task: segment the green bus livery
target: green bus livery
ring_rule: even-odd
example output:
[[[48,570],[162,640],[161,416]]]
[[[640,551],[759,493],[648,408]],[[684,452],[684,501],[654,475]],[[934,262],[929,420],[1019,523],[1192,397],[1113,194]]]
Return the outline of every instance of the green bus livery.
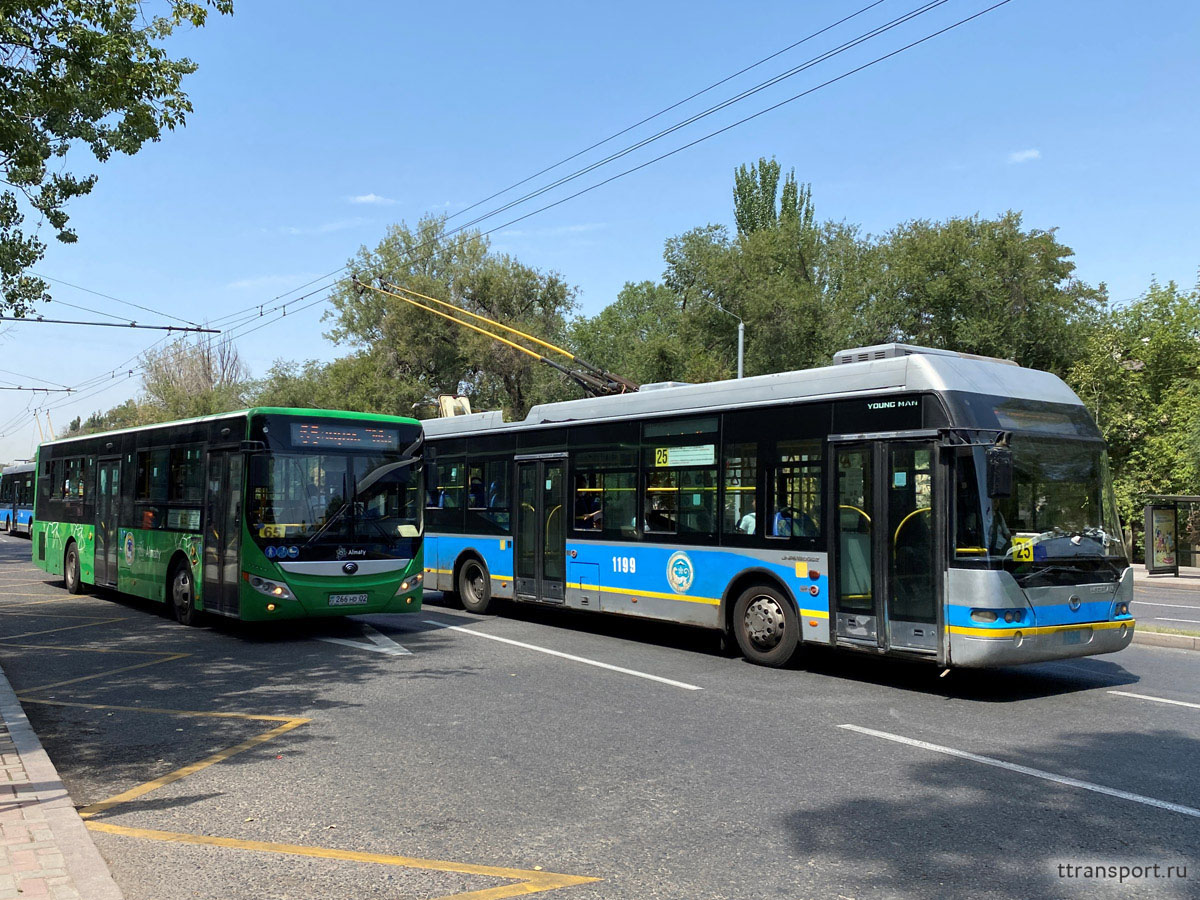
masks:
[[[325,410],[256,408],[219,415],[58,440],[42,444],[38,451],[32,557],[37,566],[63,578],[68,590],[77,594],[88,584],[170,604],[176,620],[194,625],[202,612],[249,621],[369,613],[415,612],[421,608],[423,515],[421,427],[415,419]]]

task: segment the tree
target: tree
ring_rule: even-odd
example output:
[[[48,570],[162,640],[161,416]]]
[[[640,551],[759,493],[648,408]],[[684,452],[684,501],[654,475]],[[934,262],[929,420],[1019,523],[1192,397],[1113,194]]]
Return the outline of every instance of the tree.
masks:
[[[249,371],[229,338],[215,339],[202,337],[197,339],[180,338],[159,350],[146,353],[142,358],[144,399],[142,403],[154,421],[165,421],[224,412],[244,407],[247,401]]]
[[[35,303],[50,300],[48,284],[27,272],[45,253],[45,243],[21,227],[30,211],[50,224],[60,242],[75,242],[64,207],[70,199],[89,193],[96,182],[95,174],[78,176],[64,169],[51,173],[51,160],[64,158],[72,148],[86,147],[99,163],[117,152],[133,155],[148,141],[159,141],[163,130],[183,125],[192,105],[180,88],[183,77],[197,68],[188,58],[170,59],[160,44],[178,25],[204,26],[210,8],[222,14],[232,13],[232,0],[166,0],[164,14],[147,19],[138,0],[10,0],[4,3],[0,29],[0,178],[6,186],[0,197],[0,298],[13,314],[24,315]]]
[[[420,406],[447,392],[471,395],[476,408],[504,407],[512,416],[522,416],[533,403],[579,395],[577,390],[552,369],[526,355],[397,298],[345,284],[331,294],[331,340],[351,346],[366,369],[375,371],[375,394],[396,399]],[[575,290],[555,273],[542,273],[506,255],[491,254],[487,240],[475,231],[445,236],[445,216],[425,216],[413,230],[403,223],[391,226],[374,251],[363,247],[350,262],[350,268],[365,284],[378,285],[381,279],[494,319],[561,346],[566,342],[568,317],[575,308]]]
[[[898,226],[879,241],[879,274],[868,282],[868,296],[853,304],[858,320],[872,342],[892,340],[1012,359],[1022,365],[1065,375],[1079,354],[1081,333],[1091,327],[1103,306],[1104,288],[1094,289],[1074,278],[1073,250],[1058,241],[1054,230],[1024,229],[1021,213],[1010,211],[995,219],[953,218],[943,222],[916,220]]]
[[[642,384],[681,379],[688,366],[686,349],[679,337],[682,321],[679,299],[668,287],[649,281],[626,283],[614,301],[595,316],[576,319],[571,326],[570,345],[581,358],[610,372],[630,378]]]
[[[1200,284],[1188,294],[1171,282],[1165,286],[1154,283],[1143,296],[1129,304],[1106,311],[1098,324],[1081,343],[1080,355],[1068,374],[1068,381],[1090,408],[1105,437],[1112,462],[1119,510],[1126,522],[1137,522],[1148,494],[1195,494],[1200,491]]]

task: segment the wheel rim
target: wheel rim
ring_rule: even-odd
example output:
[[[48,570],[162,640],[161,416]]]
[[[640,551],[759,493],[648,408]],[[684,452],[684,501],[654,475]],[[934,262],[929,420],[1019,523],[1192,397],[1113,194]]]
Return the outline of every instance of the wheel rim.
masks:
[[[770,650],[777,646],[783,638],[786,622],[784,610],[776,599],[765,594],[753,599],[747,607],[743,622],[745,633],[756,648]]]
[[[190,584],[190,578],[186,571],[181,570],[176,574],[173,584],[173,599],[175,607],[180,613],[185,613],[189,608],[191,603]]]
[[[479,602],[483,598],[485,587],[485,580],[482,570],[476,564],[468,568],[465,578],[468,597],[473,602]]]
[[[76,581],[76,576],[77,554],[73,549],[68,555],[67,559],[65,579],[69,588],[73,588]]]

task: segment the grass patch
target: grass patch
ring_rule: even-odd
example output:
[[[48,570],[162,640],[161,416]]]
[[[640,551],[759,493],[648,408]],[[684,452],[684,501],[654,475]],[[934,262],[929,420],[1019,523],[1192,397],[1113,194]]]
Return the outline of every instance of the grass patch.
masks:
[[[1194,637],[1200,637],[1200,630],[1182,629],[1167,627],[1156,627],[1152,629],[1138,625],[1136,631],[1142,633],[1155,633],[1179,635]]]

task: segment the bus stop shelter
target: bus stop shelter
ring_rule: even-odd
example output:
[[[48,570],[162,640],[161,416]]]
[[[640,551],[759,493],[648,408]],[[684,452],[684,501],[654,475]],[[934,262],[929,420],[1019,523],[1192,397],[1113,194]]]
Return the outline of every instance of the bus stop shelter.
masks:
[[[1197,545],[1200,541],[1200,495],[1149,495],[1144,509],[1145,519],[1145,563],[1148,574],[1179,574],[1179,567],[1196,565]]]

